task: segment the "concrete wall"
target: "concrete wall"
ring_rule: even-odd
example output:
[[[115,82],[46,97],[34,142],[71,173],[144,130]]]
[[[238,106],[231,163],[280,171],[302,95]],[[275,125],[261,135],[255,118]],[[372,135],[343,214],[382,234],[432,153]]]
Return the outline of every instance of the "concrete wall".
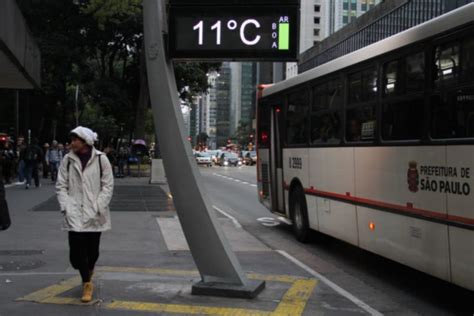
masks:
[[[0,0],[0,87],[4,88],[29,89],[39,87],[41,82],[40,73],[41,55],[38,47],[30,32],[23,16],[14,0]]]

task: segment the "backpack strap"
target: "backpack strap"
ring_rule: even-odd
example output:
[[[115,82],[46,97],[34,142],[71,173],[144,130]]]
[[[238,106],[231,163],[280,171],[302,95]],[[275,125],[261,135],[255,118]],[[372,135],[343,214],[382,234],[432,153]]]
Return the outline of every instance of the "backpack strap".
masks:
[[[102,165],[101,160],[102,160],[101,158],[102,154],[98,154],[99,163],[100,173],[100,179],[102,179],[103,173]]]

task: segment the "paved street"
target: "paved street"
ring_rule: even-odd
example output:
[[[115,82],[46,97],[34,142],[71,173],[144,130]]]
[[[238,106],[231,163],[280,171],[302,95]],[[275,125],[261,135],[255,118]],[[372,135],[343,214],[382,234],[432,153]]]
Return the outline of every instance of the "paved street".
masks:
[[[281,224],[277,226],[265,226],[258,219],[264,217],[274,217],[257,200],[257,189],[251,185],[256,183],[255,168],[246,166],[239,168],[201,168],[204,181],[215,204],[220,206],[239,221],[247,231],[272,249],[284,250],[314,270],[322,274],[375,309],[385,314],[404,315],[472,315],[474,311],[474,297],[472,293],[391,261],[362,250],[330,237],[321,234],[313,233],[311,243],[305,244],[298,243],[292,234],[291,227],[285,224]],[[328,302],[328,307],[337,307]]]
[[[13,225],[8,231],[2,232],[0,243],[0,315],[59,315],[70,314],[85,315],[146,314],[150,312],[166,314],[248,315],[310,315],[327,313],[366,314],[372,310],[316,278],[300,263],[289,260],[284,252],[277,252],[245,230],[235,219],[229,218],[225,204],[216,208],[220,222],[249,277],[253,279],[266,280],[267,286],[263,293],[254,300],[231,299],[190,296],[191,285],[199,279],[170,200],[161,198],[168,195],[167,188],[148,185],[146,178],[118,180],[112,205],[113,231],[104,234],[101,247],[101,253],[95,278],[97,300],[87,305],[79,302],[80,281],[68,261],[66,234],[60,230],[60,215],[55,209],[53,185],[47,182],[40,188],[27,191],[20,187],[9,187],[7,193],[12,212]],[[140,207],[150,202],[160,205],[160,210]]]
[[[26,191],[20,187],[10,187],[7,192],[12,211],[13,227],[0,235],[0,315],[134,315],[146,315],[152,312],[162,314],[261,315],[361,315],[365,314],[414,315],[451,315],[467,313],[472,297],[466,292],[420,273],[380,258],[333,239],[314,234],[314,242],[304,245],[296,242],[288,225],[258,221],[263,217],[274,217],[256,200],[255,167],[227,168],[200,168],[220,223],[250,278],[267,280],[267,287],[257,299],[249,300],[190,296],[191,284],[199,279],[168,193],[167,186],[148,185],[146,178],[118,180],[112,205],[113,231],[104,234],[95,282],[97,286],[96,301],[88,305],[79,303],[80,286],[77,274],[70,266],[68,260],[66,234],[60,231],[60,215],[55,210],[53,185],[46,183],[42,188]]]

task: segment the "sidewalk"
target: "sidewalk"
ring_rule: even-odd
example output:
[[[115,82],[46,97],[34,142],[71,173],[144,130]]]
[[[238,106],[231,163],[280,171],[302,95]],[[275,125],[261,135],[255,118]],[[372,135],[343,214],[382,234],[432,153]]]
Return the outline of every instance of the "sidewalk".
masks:
[[[81,291],[78,273],[70,267],[68,258],[67,233],[60,231],[61,215],[55,210],[54,187],[48,183],[37,189],[26,190],[22,187],[7,188],[7,196],[12,215],[12,228],[0,234],[0,315],[148,315],[152,312],[169,315],[184,314],[231,315],[313,315],[327,311],[324,300],[314,298],[318,295],[328,300],[340,302],[338,307],[346,310],[345,314],[362,314],[354,305],[311,277],[307,272],[263,244],[230,219],[219,214],[219,221],[249,278],[266,280],[266,289],[254,300],[194,296],[190,294],[192,284],[200,279],[187,246],[166,187],[147,184],[147,178],[117,179],[112,208],[112,231],[102,234],[101,253],[94,282],[96,286],[95,301],[88,305],[80,303],[79,299]]]

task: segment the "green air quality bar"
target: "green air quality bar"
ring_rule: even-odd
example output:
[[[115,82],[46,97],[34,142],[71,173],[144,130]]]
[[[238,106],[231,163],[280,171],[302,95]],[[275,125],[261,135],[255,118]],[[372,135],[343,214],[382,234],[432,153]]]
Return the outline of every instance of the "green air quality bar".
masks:
[[[289,23],[279,23],[279,27],[278,34],[279,32],[278,39],[278,49],[281,50],[289,50]]]

